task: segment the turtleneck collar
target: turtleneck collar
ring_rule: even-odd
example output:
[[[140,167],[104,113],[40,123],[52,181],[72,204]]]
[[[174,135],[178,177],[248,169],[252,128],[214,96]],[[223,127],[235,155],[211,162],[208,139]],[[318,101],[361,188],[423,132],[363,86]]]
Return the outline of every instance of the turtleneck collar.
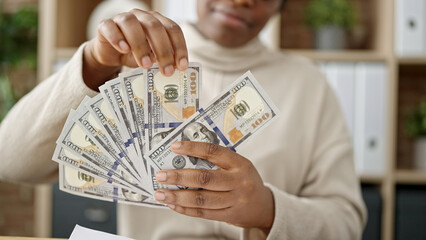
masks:
[[[209,39],[206,39],[195,27],[195,26],[189,23],[185,23],[181,25],[181,27],[184,33],[188,48],[190,61],[196,60],[201,62],[204,66],[213,70],[220,71],[229,72],[246,71],[267,61],[269,56],[267,48],[265,47],[257,37],[241,47],[231,48],[224,47]]]

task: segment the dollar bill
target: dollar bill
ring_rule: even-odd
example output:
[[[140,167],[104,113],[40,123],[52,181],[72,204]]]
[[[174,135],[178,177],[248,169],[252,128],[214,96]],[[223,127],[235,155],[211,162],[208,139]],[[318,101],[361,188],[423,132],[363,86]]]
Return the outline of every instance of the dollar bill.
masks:
[[[144,69],[137,69],[130,72],[120,74],[120,78],[124,89],[124,100],[126,104],[128,116],[132,129],[134,129],[139,142],[142,143],[141,149],[142,157],[146,151],[147,153],[147,146],[145,136],[145,125],[146,121],[144,111],[144,102],[146,93],[146,80],[145,78],[146,74]],[[148,168],[148,164],[145,158],[143,158],[144,163],[146,172],[149,173]]]
[[[179,141],[191,141],[206,142],[218,144],[225,146],[235,151],[244,142],[251,136],[267,125],[273,119],[278,115],[278,110],[269,98],[251,73],[247,72],[239,78],[228,88],[209,104],[205,109],[201,109],[192,117],[186,121],[170,134],[161,142],[146,154],[146,158],[152,167],[154,172],[164,169],[180,169],[184,168],[207,169],[216,169],[217,167],[209,161],[193,157],[180,155],[175,153],[170,149],[170,145],[174,142]],[[166,188],[176,189],[180,186],[160,186]],[[153,177],[153,183],[154,189],[159,186]]]
[[[126,104],[124,100],[124,89],[120,78],[116,78],[109,81],[102,85],[99,89],[104,98],[109,100],[108,103],[110,103],[110,109],[114,111],[117,118],[116,121],[120,123],[119,128],[121,136],[125,138],[124,140],[130,144],[132,144],[132,146],[135,150],[137,152],[138,156],[142,156],[142,142],[139,142],[139,138],[137,138],[136,130],[132,126],[128,117],[128,113],[126,108]]]
[[[165,208],[165,205],[157,202],[151,198],[134,192],[130,189],[114,186],[101,179],[94,177],[88,175],[75,169],[59,164],[59,184],[61,190],[76,195],[101,200],[119,203],[161,208]]]
[[[201,66],[196,63],[190,63],[188,68],[184,71],[175,70],[174,74],[169,77],[164,76],[160,71],[157,65],[147,70],[146,77],[146,91],[145,108],[147,116],[147,127],[145,128],[148,147],[150,149],[163,139],[168,134],[185,120],[191,117],[199,108],[199,92],[201,81]]]
[[[119,123],[115,120],[114,115],[114,111],[112,111],[108,105],[107,101],[100,93],[94,97],[86,102],[85,105],[89,111],[95,118],[95,119],[103,129],[112,139],[114,144],[120,149],[120,152],[126,152],[130,159],[138,159],[138,156],[131,144],[127,142],[125,142],[119,131]],[[131,161],[127,163],[132,167],[134,171],[138,172],[141,177],[144,173],[141,161]]]
[[[94,141],[95,145],[99,146],[102,151],[109,154],[115,161],[119,162],[122,167],[130,174],[141,181],[142,181],[142,177],[133,169],[129,163],[132,161],[126,152],[122,152],[113,142],[110,136],[106,133],[95,119],[92,113],[86,108],[85,103],[91,99],[86,96],[82,102],[73,115],[73,119],[83,130],[86,134],[91,136]]]
[[[102,95],[104,99],[109,99],[106,102],[110,110],[115,112],[114,116],[118,116],[115,120],[118,124],[118,128],[120,135],[128,146],[128,150],[137,154],[133,154],[133,162],[140,170],[142,177],[145,181],[142,182],[146,183],[150,183],[151,176],[147,173],[142,151],[143,149],[143,145],[142,138],[138,137],[135,128],[131,124],[131,122],[129,118],[130,114],[128,114],[126,107],[126,103],[124,100],[124,89],[120,78],[116,78],[109,81],[99,88]],[[151,187],[151,185],[146,185],[146,187]]]
[[[75,111],[71,111],[67,119],[63,130],[57,141],[57,144],[67,150],[76,155],[80,156],[83,161],[102,172],[102,174],[108,176],[121,183],[130,186],[136,190],[140,190],[149,194],[150,192],[141,187],[138,179],[131,175],[116,161],[115,161],[107,155],[94,143],[94,139],[90,136],[86,134],[82,128],[72,120]]]
[[[102,171],[90,164],[89,164],[87,160],[83,160],[83,157],[77,154],[75,154],[61,146],[62,145],[57,145],[52,160],[58,163],[75,169],[83,173],[93,177],[104,179],[104,181],[118,187],[125,187],[131,189],[135,189],[131,186],[118,180],[114,177],[110,176],[104,174],[104,171]],[[140,193],[147,195],[146,192],[140,191],[137,189],[134,190]]]

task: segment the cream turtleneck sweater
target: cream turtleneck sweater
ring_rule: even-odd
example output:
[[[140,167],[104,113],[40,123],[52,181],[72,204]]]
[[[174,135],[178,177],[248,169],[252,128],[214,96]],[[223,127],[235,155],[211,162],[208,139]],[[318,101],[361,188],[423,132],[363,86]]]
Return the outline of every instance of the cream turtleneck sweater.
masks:
[[[190,25],[182,25],[188,47],[190,61],[200,62],[203,67],[203,82],[200,106],[204,106],[224,88],[247,70],[251,70],[272,100],[279,108],[281,115],[261,132],[247,142],[239,149],[239,153],[253,162],[266,184],[273,192],[275,204],[275,219],[270,233],[266,237],[259,229],[243,229],[223,223],[184,216],[167,209],[154,209],[124,205],[120,205],[118,210],[119,234],[138,239],[325,239],[360,239],[366,219],[365,208],[361,197],[359,183],[354,170],[351,141],[335,96],[323,76],[310,61],[289,54],[269,51],[256,38],[242,47],[234,49],[224,48],[204,38]],[[86,95],[93,96],[97,94],[85,86],[82,79],[82,46],[67,65],[60,71],[42,83],[17,104],[0,126],[0,180],[35,183],[54,179],[57,175],[57,164],[50,160],[53,154],[56,140],[60,133],[70,108],[76,108]]]

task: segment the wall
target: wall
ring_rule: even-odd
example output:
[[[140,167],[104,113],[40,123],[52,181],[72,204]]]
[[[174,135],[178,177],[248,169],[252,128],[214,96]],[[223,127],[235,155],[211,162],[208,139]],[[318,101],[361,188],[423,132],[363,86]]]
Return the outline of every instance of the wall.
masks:
[[[34,208],[33,204],[34,196],[34,191],[33,187],[14,184],[0,182],[0,236],[33,236],[34,214]]]

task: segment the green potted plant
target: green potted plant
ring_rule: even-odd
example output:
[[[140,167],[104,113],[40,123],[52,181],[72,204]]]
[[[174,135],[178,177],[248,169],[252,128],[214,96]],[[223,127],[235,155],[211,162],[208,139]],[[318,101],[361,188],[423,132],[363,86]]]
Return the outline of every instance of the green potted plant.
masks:
[[[405,125],[405,131],[409,137],[415,138],[414,151],[414,167],[417,169],[426,171],[426,98],[419,103],[419,104],[407,117]]]
[[[18,99],[24,95],[34,87],[36,83],[37,53],[37,38],[38,16],[36,9],[27,7],[23,7],[13,13],[1,13],[0,22],[0,75],[7,76],[13,88],[13,95]]]
[[[305,20],[308,26],[315,31],[316,44],[316,48],[321,50],[340,49],[344,49],[346,46],[346,31],[351,29],[354,27],[357,18],[355,9],[352,3],[347,0],[310,0],[306,9]]]
[[[16,99],[13,93],[10,83],[5,75],[0,75],[0,122],[1,122],[8,112],[16,102]]]

